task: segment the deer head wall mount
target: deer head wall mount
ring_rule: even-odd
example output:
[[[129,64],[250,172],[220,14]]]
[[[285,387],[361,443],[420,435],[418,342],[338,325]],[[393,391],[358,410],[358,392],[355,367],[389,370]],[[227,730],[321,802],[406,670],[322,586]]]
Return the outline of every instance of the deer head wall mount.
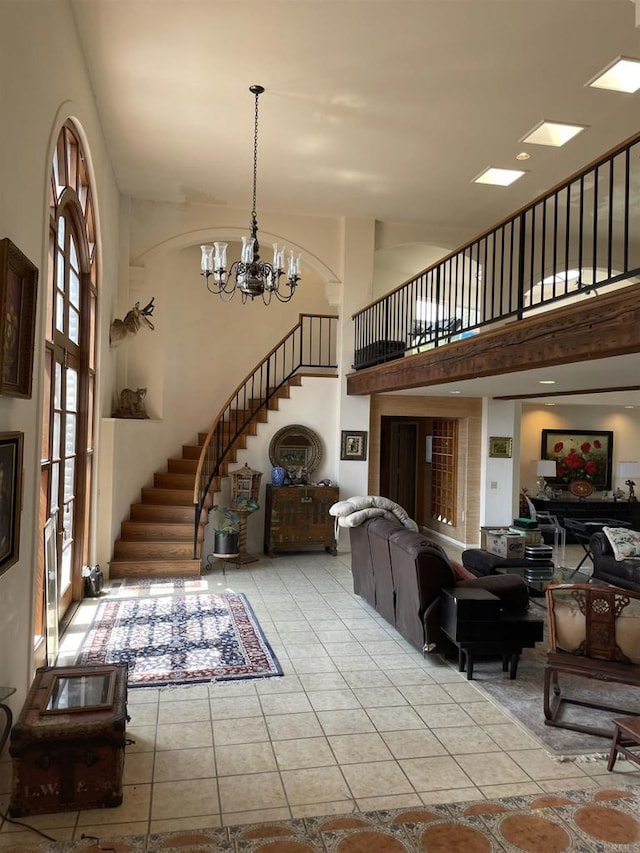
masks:
[[[136,302],[133,308],[127,312],[123,320],[119,319],[115,319],[110,326],[110,345],[114,348],[125,340],[135,335],[142,326],[154,331],[154,326],[149,318],[153,315],[155,297],[152,297],[150,301],[144,308],[140,308],[139,302]]]

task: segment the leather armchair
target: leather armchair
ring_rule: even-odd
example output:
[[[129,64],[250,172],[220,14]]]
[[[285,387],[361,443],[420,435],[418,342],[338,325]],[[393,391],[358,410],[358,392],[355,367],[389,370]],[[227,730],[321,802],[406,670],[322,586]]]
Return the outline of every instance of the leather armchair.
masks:
[[[640,559],[634,558],[629,558],[622,560],[616,560],[607,537],[601,532],[595,532],[590,539],[590,550],[594,568],[592,578],[611,585],[640,592]]]

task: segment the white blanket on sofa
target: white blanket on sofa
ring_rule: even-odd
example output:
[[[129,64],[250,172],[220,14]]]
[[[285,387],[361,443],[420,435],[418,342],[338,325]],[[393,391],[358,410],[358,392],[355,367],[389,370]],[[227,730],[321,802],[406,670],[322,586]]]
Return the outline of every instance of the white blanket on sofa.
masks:
[[[336,524],[341,527],[355,527],[363,523],[366,519],[374,517],[382,517],[398,521],[409,530],[418,531],[418,525],[399,504],[385,497],[379,496],[354,496],[347,499],[333,504],[330,508],[329,513],[336,518]]]

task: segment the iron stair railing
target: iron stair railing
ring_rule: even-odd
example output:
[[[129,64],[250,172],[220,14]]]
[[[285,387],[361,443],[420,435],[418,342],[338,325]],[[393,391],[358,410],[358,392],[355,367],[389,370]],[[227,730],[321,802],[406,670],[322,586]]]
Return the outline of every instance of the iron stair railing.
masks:
[[[638,283],[640,271],[640,241],[630,242],[630,236],[640,235],[640,134],[631,138],[490,229],[404,283],[390,293],[353,315],[355,340],[354,369],[360,369],[475,334],[478,330],[513,319],[521,319],[560,302],[599,292],[604,288]]]
[[[194,494],[195,518],[194,541],[194,559],[197,559],[197,538],[201,515],[214,478],[221,475],[221,468],[244,431],[261,410],[268,409],[270,402],[296,373],[305,369],[320,368],[337,369],[337,316],[300,314],[299,321],[262,360],[251,373],[236,389],[227,400],[214,421],[202,446],[195,477]]]

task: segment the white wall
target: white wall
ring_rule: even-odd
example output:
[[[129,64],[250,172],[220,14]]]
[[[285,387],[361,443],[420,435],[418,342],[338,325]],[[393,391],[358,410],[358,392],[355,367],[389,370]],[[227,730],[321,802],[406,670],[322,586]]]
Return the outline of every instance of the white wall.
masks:
[[[26,401],[0,396],[0,429],[24,432],[24,470],[19,561],[0,577],[0,682],[19,688],[11,703],[14,710],[19,710],[32,677],[33,631],[32,620],[37,543],[40,532],[37,518],[42,404],[43,345],[48,233],[49,176],[52,151],[61,123],[71,116],[77,121],[86,142],[98,208],[100,236],[101,297],[106,303],[116,286],[118,249],[118,193],[86,74],[83,57],[77,43],[73,18],[67,0],[31,0],[27,3],[6,1],[0,4],[0,111],[2,119],[0,170],[0,237],[9,237],[40,269],[32,398]],[[104,349],[106,314],[99,315],[102,356],[102,378],[108,382],[112,363]]]
[[[482,526],[497,525],[509,525],[518,514],[518,508],[520,444],[520,418],[521,404],[511,401],[499,401],[483,398],[483,426],[482,445],[484,452],[482,456],[481,487],[481,506],[480,517]],[[501,458],[489,457],[489,440],[491,436],[512,438],[512,454],[510,458]]]

